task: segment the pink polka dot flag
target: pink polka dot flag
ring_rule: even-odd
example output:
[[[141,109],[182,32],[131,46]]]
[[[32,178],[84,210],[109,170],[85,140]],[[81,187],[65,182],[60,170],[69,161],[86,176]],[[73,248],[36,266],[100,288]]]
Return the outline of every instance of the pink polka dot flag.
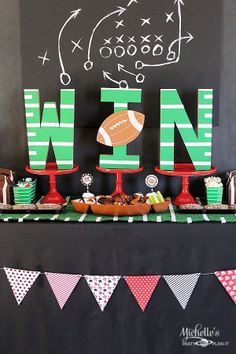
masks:
[[[90,288],[101,310],[103,311],[111,297],[121,277],[119,276],[105,276],[89,275],[85,275],[85,277],[86,281]]]
[[[160,278],[159,274],[154,276],[125,276],[124,278],[128,286],[138,303],[143,312],[146,308],[155,289],[160,279]]]
[[[23,300],[37,278],[39,276],[40,272],[36,271],[31,271],[18,269],[8,268],[4,267],[4,270],[14,295],[18,305],[20,305]]]
[[[215,272],[215,274],[218,279],[229,295],[234,302],[235,304],[236,302],[236,270],[226,270],[228,271],[223,271]]]
[[[65,306],[66,303],[79,281],[81,277],[81,275],[77,274],[70,274],[54,273],[46,272],[45,274],[54,294],[61,309]]]

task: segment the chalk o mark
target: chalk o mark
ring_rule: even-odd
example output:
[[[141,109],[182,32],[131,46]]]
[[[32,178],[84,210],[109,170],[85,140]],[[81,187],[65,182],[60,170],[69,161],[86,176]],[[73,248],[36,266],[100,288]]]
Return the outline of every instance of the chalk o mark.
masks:
[[[135,67],[137,70],[141,70],[144,66],[144,63],[141,61],[136,61],[135,63]]]
[[[141,52],[144,54],[148,54],[149,53],[151,49],[149,45],[145,45],[141,47]]]
[[[123,57],[125,55],[125,51],[124,47],[120,46],[116,46],[114,49],[115,56],[119,58]],[[120,54],[119,52],[120,50]]]
[[[130,56],[134,56],[137,52],[137,47],[134,45],[132,44],[128,46],[127,50],[127,54]]]
[[[95,64],[91,61],[86,61],[84,64],[84,69],[87,71],[91,70],[93,68],[93,64]]]
[[[105,47],[101,47],[99,51],[101,56],[101,57],[106,59],[109,58],[112,54],[112,49],[110,47],[104,46]]]
[[[136,82],[139,83],[143,83],[145,79],[145,76],[144,75],[140,73],[140,75],[139,73],[136,77]]]
[[[62,84],[66,86],[70,84],[71,80],[71,76],[69,74],[65,73],[61,73],[60,76],[60,80]]]
[[[154,46],[152,53],[153,56],[158,56],[162,55],[163,51],[163,46],[162,46],[159,44],[158,44]]]
[[[174,51],[170,51],[167,56],[167,60],[170,61],[172,61],[176,59],[176,53]]]
[[[119,87],[121,88],[125,88],[124,89],[129,87],[127,81],[125,80],[121,80],[119,83]]]

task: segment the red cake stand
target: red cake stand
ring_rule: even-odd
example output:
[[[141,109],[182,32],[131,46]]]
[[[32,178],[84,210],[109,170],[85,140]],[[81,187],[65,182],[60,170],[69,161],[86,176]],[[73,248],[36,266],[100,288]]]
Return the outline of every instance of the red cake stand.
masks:
[[[111,195],[113,196],[119,194],[125,194],[125,192],[123,190],[123,174],[131,174],[138,173],[142,171],[143,171],[143,167],[141,167],[137,169],[131,169],[133,170],[127,169],[120,169],[104,168],[97,166],[96,165],[96,169],[101,172],[111,174],[116,174],[116,179],[115,184],[116,186],[114,191]]]
[[[208,175],[212,174],[216,172],[216,168],[214,167],[213,167],[209,170],[203,170],[199,171],[195,170],[194,165],[190,163],[178,163],[174,164],[174,171],[162,170],[158,167],[160,166],[155,167],[155,171],[160,174],[168,176],[177,176],[182,177],[182,190],[180,194],[174,199],[173,204],[177,205],[190,204],[196,203],[196,201],[189,191],[189,177],[205,176]]]
[[[56,176],[69,174],[72,173],[76,172],[78,169],[78,165],[74,165],[73,169],[68,169],[58,170],[56,162],[48,162],[50,163],[46,163],[46,169],[44,170],[36,170],[32,169],[28,166],[25,167],[26,171],[32,174],[37,175],[45,176],[49,176],[49,193],[42,199],[41,203],[44,204],[48,203],[59,204],[64,204],[66,201],[57,190],[56,187]]]

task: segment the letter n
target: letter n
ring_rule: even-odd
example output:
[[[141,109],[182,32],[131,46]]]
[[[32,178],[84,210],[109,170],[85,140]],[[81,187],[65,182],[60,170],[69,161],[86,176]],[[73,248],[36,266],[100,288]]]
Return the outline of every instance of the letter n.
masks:
[[[178,129],[189,155],[196,170],[207,170],[211,169],[212,145],[212,128],[213,106],[213,89],[198,89],[198,115],[197,134],[196,134],[182,102],[176,89],[171,90],[163,89],[161,91],[161,106],[160,139],[160,168],[163,170],[174,170],[174,164],[175,132],[175,126]]]

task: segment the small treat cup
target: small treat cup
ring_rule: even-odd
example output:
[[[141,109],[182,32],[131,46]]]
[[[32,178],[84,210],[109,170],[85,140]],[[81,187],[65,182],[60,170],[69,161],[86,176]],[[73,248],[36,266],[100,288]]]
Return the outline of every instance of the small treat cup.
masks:
[[[210,204],[222,204],[223,192],[223,186],[215,187],[208,187],[206,186],[207,199],[207,203]]]

